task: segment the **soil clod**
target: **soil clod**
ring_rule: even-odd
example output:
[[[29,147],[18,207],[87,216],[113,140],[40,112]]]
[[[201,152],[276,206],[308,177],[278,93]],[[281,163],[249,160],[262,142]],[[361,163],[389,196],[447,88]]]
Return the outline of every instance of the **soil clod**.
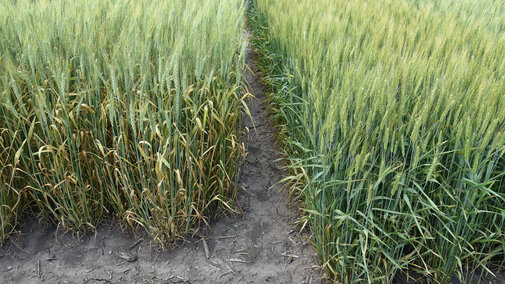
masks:
[[[124,252],[121,252],[117,253],[117,256],[122,259],[127,261],[128,262],[134,262],[138,260],[138,256],[136,255],[132,255]]]

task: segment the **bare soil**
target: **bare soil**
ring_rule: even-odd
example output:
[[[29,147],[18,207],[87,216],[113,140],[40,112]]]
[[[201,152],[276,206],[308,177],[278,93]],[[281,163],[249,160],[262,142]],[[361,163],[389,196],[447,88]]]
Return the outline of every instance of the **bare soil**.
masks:
[[[191,238],[166,251],[160,251],[156,245],[143,235],[124,234],[115,220],[107,220],[100,225],[95,235],[89,235],[79,238],[70,234],[57,236],[55,227],[42,226],[33,218],[25,219],[18,236],[0,249],[0,283],[321,283],[325,281],[315,252],[304,234],[299,235],[295,225],[297,218],[294,209],[289,207],[286,193],[282,192],[278,183],[286,174],[282,169],[274,137],[275,131],[266,110],[265,96],[266,88],[252,72],[258,72],[254,62],[255,52],[248,47],[246,61],[251,71],[246,68],[245,75],[250,91],[255,96],[247,102],[256,127],[246,116],[242,125],[251,131],[243,137],[248,153],[240,170],[239,184],[243,189],[239,194],[239,203],[244,213],[215,221],[202,236]]]

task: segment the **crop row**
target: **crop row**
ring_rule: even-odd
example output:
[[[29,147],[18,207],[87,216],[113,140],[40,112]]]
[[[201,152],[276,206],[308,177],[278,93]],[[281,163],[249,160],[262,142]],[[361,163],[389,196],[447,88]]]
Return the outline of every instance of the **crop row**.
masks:
[[[378,282],[389,283],[401,271],[417,278],[445,283],[454,277],[463,280],[473,273],[483,273],[502,265],[505,248],[505,183],[505,5],[499,1],[411,1],[401,0],[357,1],[335,0],[256,0],[249,16],[256,36],[255,42],[262,55],[262,69],[269,75],[265,79],[276,91],[270,96],[274,104],[289,158],[292,175],[286,179],[296,194],[305,201],[305,217],[313,235],[313,242],[326,270],[334,281],[344,283]]]
[[[143,228],[158,241],[174,240],[184,234],[195,230],[209,218],[230,206],[236,192],[237,161],[242,153],[240,124],[242,99],[241,78],[245,46],[243,35],[244,6],[241,0],[217,1],[184,1],[150,0],[130,1],[0,0],[0,240],[9,236],[22,213],[31,213],[59,224],[63,228],[81,231],[95,228],[106,214],[114,216],[133,229]]]

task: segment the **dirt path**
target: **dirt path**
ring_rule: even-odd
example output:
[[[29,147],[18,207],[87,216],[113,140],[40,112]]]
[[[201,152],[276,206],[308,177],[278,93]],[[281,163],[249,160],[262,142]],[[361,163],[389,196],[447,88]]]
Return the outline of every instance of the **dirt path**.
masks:
[[[146,239],[138,243],[134,236],[123,234],[117,224],[109,220],[100,225],[96,236],[86,236],[78,240],[70,235],[55,239],[55,228],[43,228],[36,220],[28,219],[21,227],[21,234],[15,243],[9,242],[0,251],[0,283],[322,283],[322,272],[317,268],[318,260],[313,249],[306,239],[302,238],[293,230],[296,219],[292,210],[288,209],[286,195],[280,192],[277,183],[285,173],[279,167],[274,136],[275,131],[265,109],[265,88],[254,74],[246,69],[245,75],[254,96],[248,103],[256,128],[255,132],[250,119],[244,119],[244,126],[250,129],[249,137],[244,137],[248,151],[240,176],[239,183],[245,190],[240,192],[239,201],[244,212],[243,216],[233,216],[229,219],[223,218],[211,225],[205,234],[209,257],[207,259],[204,244],[200,238],[193,238],[171,250],[160,252]],[[255,52],[248,47],[246,62],[253,72],[257,72],[254,60]]]

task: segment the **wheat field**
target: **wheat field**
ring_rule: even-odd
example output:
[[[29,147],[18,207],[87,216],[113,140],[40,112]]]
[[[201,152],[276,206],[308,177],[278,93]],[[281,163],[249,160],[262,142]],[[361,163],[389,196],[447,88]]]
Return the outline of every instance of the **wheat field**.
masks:
[[[256,0],[251,13],[251,24],[257,36],[255,43],[264,57],[262,68],[268,75],[265,79],[275,91],[271,96],[290,163],[291,176],[284,180],[291,183],[292,192],[305,201],[305,219],[313,235],[313,243],[328,274],[337,283],[391,283],[398,272],[402,271],[428,282],[447,283],[454,277],[463,281],[470,271],[480,274],[501,266],[505,247],[505,191],[504,184],[505,156],[505,5],[500,1],[440,1],[428,0],[416,1],[394,0],[366,1],[319,0],[315,1]]]
[[[447,283],[504,269],[505,232],[505,3],[495,0],[296,0],[210,0],[196,1],[142,0],[132,1],[0,0],[0,242],[10,237],[26,214],[78,234],[94,231],[104,218],[118,219],[124,229],[145,231],[161,245],[195,233],[212,218],[235,210],[239,164],[245,153],[241,122],[248,110],[245,98],[249,95],[242,79],[247,41],[245,34],[246,12],[255,47],[261,56],[258,63],[271,90],[269,102],[283,145],[290,174],[283,180],[292,195],[303,203],[302,227],[310,230],[311,240],[329,280],[338,283],[391,283],[401,273],[421,282]]]
[[[79,232],[94,230],[104,216],[115,216],[131,229],[143,229],[161,243],[174,240],[196,230],[210,218],[230,209],[237,191],[235,184],[239,157],[243,151],[240,141],[241,132],[240,125],[243,96],[241,80],[246,42],[243,36],[244,20],[244,4],[241,0],[218,1],[178,1],[156,0],[125,1],[1,0],[0,5],[0,227],[0,239],[6,238],[22,214],[33,214],[57,224],[64,229]]]

